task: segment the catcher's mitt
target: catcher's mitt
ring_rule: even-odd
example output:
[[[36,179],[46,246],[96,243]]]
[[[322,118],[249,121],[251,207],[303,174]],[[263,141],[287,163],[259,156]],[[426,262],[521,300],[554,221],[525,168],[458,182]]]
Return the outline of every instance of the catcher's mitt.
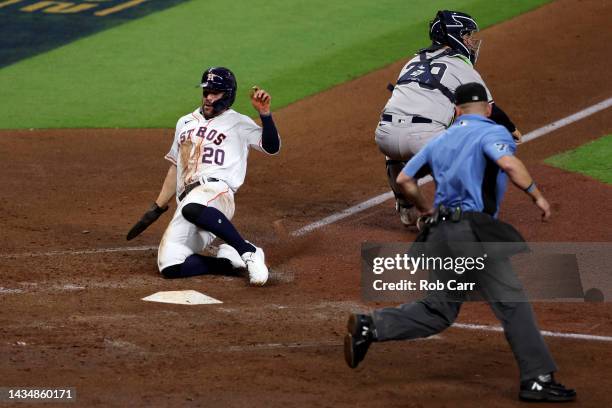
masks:
[[[128,241],[134,238],[140,234],[159,218],[162,214],[168,210],[168,206],[161,208],[155,203],[153,203],[149,210],[143,215],[139,221],[135,223],[128,233],[126,238]]]

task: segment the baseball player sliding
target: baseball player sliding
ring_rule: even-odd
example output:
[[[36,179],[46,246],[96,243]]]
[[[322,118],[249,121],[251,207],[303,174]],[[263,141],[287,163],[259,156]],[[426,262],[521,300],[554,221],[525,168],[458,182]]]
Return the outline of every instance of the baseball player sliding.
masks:
[[[165,278],[178,278],[213,273],[230,273],[237,268],[247,268],[251,285],[264,285],[269,278],[263,250],[244,239],[231,222],[235,210],[234,195],[245,180],[249,147],[274,156],[280,151],[280,138],[270,111],[271,97],[267,92],[254,87],[251,91],[251,103],[260,116],[262,123],[261,128],[250,118],[231,109],[236,96],[237,84],[234,74],[225,67],[211,67],[204,72],[200,86],[203,90],[202,106],[181,118],[177,122],[173,143],[165,158],[171,163],[160,192],[153,205],[133,227],[127,235],[128,240],[133,239],[167,211],[170,199],[176,195],[177,208],[162,238],[158,252],[158,268]],[[220,246],[216,257],[205,256],[198,254],[209,246],[216,236],[227,242]]]
[[[408,160],[422,149],[429,141],[442,132],[454,121],[454,92],[459,85],[472,82],[479,83],[486,87],[489,102],[492,106],[491,119],[507,128],[516,140],[520,142],[521,134],[503,111],[496,105],[482,78],[474,68],[479,53],[480,41],[473,36],[479,30],[475,20],[467,14],[454,11],[443,10],[438,12],[430,24],[429,34],[432,44],[428,48],[422,49],[402,68],[395,86],[390,86],[392,94],[382,112],[381,118],[375,132],[375,140],[381,152],[385,154],[388,180],[396,198],[396,208],[404,225],[409,226],[415,225],[418,216],[413,204],[405,199],[395,181],[398,175]]]

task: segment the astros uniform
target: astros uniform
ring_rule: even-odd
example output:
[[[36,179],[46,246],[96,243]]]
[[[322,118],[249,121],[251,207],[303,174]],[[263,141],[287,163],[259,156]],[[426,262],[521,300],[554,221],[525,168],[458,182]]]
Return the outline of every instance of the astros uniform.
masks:
[[[173,143],[165,158],[177,166],[177,209],[161,241],[158,253],[158,266],[160,271],[169,266],[183,263],[189,255],[201,252],[214,240],[215,235],[201,229],[184,219],[181,211],[184,206],[190,203],[196,203],[216,208],[231,220],[234,214],[234,194],[244,182],[246,172],[249,147],[267,153],[261,146],[262,130],[251,118],[230,109],[210,119],[205,119],[198,108],[193,112],[180,118],[177,123]],[[185,196],[186,187],[198,181],[200,185],[188,191]]]

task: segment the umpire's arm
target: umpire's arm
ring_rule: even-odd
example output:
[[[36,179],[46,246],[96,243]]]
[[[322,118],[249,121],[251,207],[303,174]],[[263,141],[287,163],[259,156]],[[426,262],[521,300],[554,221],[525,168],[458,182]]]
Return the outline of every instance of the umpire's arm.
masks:
[[[414,156],[409,160],[396,179],[397,184],[407,200],[415,204],[416,207],[422,215],[429,215],[433,214],[433,210],[421,193],[417,183],[417,178],[424,168],[428,168],[429,164],[428,158],[432,143],[429,143]]]
[[[417,208],[422,215],[429,215],[433,214],[433,211],[422,194],[419,187],[418,188],[417,180],[402,171],[397,177],[396,181],[406,199],[415,204]]]
[[[506,173],[514,184],[528,194],[533,200],[535,204],[542,212],[542,221],[547,221],[551,215],[550,205],[537,187],[527,169],[520,159],[512,155],[506,155],[496,160],[497,165]]]

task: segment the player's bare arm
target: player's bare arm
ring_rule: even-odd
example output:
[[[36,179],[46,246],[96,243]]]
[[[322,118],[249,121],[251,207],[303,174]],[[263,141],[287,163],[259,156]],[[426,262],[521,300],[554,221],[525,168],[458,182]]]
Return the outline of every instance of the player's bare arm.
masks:
[[[407,199],[414,203],[416,207],[419,211],[421,215],[429,215],[433,214],[433,210],[424,197],[421,192],[415,179],[402,172],[398,176],[396,182]]]
[[[542,212],[542,221],[545,222],[550,218],[551,214],[550,206],[548,202],[537,187],[531,176],[522,161],[514,156],[504,156],[499,159],[496,162],[501,169],[507,174],[513,183],[527,193],[533,200],[535,204]]]
[[[161,208],[165,208],[176,193],[176,186],[177,168],[175,164],[171,164],[169,168],[161,189],[159,194],[156,200],[155,199],[155,204]]]
[[[133,226],[128,233],[126,239],[129,241],[139,235],[158,219],[162,214],[168,210],[168,203],[174,196],[176,192],[176,174],[177,170],[176,165],[172,164],[171,163],[160,192],[156,200],[151,206]]]

